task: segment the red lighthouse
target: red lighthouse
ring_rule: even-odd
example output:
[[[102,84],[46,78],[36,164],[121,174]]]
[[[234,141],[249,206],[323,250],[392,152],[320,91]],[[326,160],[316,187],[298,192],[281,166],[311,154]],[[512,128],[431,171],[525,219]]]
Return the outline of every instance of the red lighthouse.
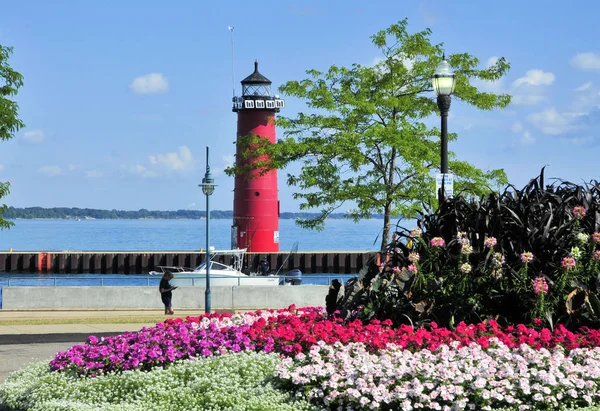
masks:
[[[277,170],[271,170],[262,176],[256,170],[252,176],[240,175],[235,176],[232,235],[232,248],[246,248],[251,252],[279,252],[279,207],[277,177]],[[238,114],[237,129],[237,138],[253,134],[266,138],[272,143],[276,143],[275,114],[285,105],[283,100],[271,96],[271,81],[258,72],[258,62],[254,62],[254,72],[242,81],[242,97],[233,97],[233,111]],[[241,159],[241,152],[242,148],[238,142],[236,153],[236,162],[245,161],[250,162],[256,160],[251,158]]]

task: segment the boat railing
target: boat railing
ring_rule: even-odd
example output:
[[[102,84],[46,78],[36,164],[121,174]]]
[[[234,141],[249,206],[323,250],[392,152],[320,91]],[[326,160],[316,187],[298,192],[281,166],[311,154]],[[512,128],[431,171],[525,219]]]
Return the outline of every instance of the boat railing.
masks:
[[[85,278],[79,277],[79,278],[59,276],[27,277],[19,277],[19,276],[4,278],[0,277],[0,287],[5,286],[14,287],[25,286],[23,287],[40,286],[54,287],[61,286],[157,286],[161,278],[157,276],[141,275],[143,276],[130,275],[120,278],[107,278],[101,275],[95,276],[86,276]],[[354,276],[351,274],[304,274],[302,278],[304,285],[330,285],[333,279],[344,280]],[[280,282],[288,280],[297,280],[299,277],[286,275],[272,276],[236,276],[211,274],[211,279],[221,279],[219,278],[237,279],[238,286],[243,278],[245,280],[254,278],[258,279],[267,278],[273,278]],[[191,286],[204,285],[206,280],[205,276],[186,276],[182,275],[177,277],[178,280],[182,279],[191,280]],[[315,284],[314,279],[327,279],[324,284],[320,282]],[[311,281],[306,284],[306,280]]]

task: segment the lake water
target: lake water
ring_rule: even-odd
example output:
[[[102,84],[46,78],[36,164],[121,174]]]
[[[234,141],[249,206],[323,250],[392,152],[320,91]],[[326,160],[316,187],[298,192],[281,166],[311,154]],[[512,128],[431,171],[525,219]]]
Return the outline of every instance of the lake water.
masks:
[[[0,251],[7,251],[11,248],[15,251],[59,251],[63,250],[82,251],[163,251],[198,250],[205,247],[206,220],[14,220],[15,226],[8,230],[0,231]],[[289,251],[298,240],[298,251],[367,251],[379,249],[383,220],[379,219],[364,220],[356,224],[349,220],[337,219],[328,220],[323,231],[306,230],[296,226],[293,219],[280,220],[280,251]],[[210,220],[211,245],[218,249],[231,249],[231,220],[227,219]]]

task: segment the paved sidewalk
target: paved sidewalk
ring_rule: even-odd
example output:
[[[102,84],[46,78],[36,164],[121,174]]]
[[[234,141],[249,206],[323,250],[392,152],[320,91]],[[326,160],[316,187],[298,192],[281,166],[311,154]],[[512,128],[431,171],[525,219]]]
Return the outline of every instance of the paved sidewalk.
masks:
[[[104,336],[117,334],[127,331],[137,331],[144,327],[150,327],[166,318],[184,318],[188,316],[198,316],[202,314],[202,310],[176,312],[175,315],[165,315],[158,311],[72,311],[6,311],[0,310],[0,344],[31,343],[70,341],[81,340],[82,336],[93,335],[100,335]],[[42,323],[37,325],[22,324],[29,321],[34,321]],[[110,323],[110,319],[115,319],[115,323]],[[132,319],[129,323],[128,318]]]
[[[166,318],[192,316],[199,316],[205,312],[202,310],[183,310],[175,311],[175,315],[171,316],[164,315],[162,310],[25,310],[14,310],[4,310],[0,309],[0,324],[5,320],[39,320],[48,319],[53,320],[62,319],[66,320],[70,319],[93,318],[112,318],[145,317],[158,317],[163,316]]]

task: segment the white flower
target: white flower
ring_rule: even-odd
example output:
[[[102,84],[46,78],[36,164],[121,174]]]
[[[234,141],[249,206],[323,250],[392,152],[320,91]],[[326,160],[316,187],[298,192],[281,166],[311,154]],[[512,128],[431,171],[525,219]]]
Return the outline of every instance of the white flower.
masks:
[[[459,268],[460,271],[464,273],[468,273],[471,272],[472,267],[471,266],[469,263],[463,263]]]
[[[570,256],[575,257],[573,258],[578,259],[581,257],[582,253],[582,251],[578,248],[580,247],[572,247],[571,251],[570,252]]]
[[[577,238],[580,242],[585,244],[586,243],[588,242],[590,236],[587,234],[583,233],[579,233],[577,236]]]

